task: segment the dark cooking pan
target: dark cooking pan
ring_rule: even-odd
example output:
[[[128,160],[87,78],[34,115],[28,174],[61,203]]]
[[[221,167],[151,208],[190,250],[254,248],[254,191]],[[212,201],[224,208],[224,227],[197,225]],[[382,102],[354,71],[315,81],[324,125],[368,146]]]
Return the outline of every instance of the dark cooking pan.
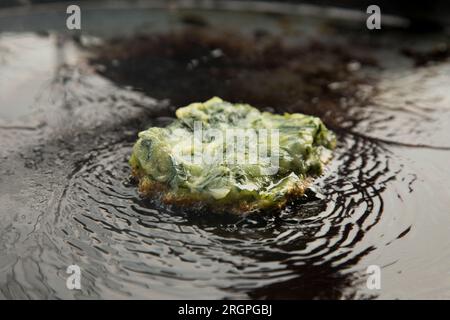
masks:
[[[444,277],[450,258],[448,232],[450,199],[448,186],[450,83],[448,35],[443,31],[419,35],[408,30],[408,16],[385,15],[382,30],[366,30],[366,11],[288,4],[224,2],[171,2],[169,6],[159,2],[91,1],[82,3],[82,30],[66,30],[65,3],[0,9],[0,298],[79,298],[446,298],[450,287],[449,277]],[[285,209],[261,215],[219,215],[212,211],[182,209],[141,198],[130,178],[128,160],[138,132],[150,126],[164,125],[173,120],[175,109],[194,101],[201,101],[216,95],[233,102],[245,102],[274,113],[299,112],[319,116],[339,137],[333,161],[303,197],[291,201]],[[81,290],[67,290],[67,266],[79,265],[83,279]],[[382,270],[382,286],[374,289],[366,284],[368,267],[376,265]]]

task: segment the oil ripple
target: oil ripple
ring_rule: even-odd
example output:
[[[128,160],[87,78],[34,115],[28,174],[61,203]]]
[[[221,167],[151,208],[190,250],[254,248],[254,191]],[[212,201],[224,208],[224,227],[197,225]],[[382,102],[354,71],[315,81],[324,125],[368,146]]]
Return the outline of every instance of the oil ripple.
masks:
[[[199,297],[203,296],[226,297],[271,297],[272,288],[285,282],[294,283],[300,279],[317,279],[318,273],[327,286],[339,288],[348,285],[351,278],[338,276],[337,270],[349,267],[373,247],[354,248],[377,222],[383,211],[382,193],[387,182],[396,174],[389,166],[389,151],[378,144],[350,134],[342,134],[335,159],[327,171],[304,197],[289,204],[281,213],[262,216],[250,215],[244,217],[228,216],[221,217],[190,213],[140,198],[134,185],[129,182],[129,167],[127,162],[132,143],[120,142],[101,149],[93,150],[77,168],[72,175],[60,204],[54,228],[60,230],[69,249],[91,273],[105,282],[115,284],[102,288],[98,295],[124,294],[142,297]],[[316,297],[322,294],[316,291],[288,290],[286,295]],[[344,292],[338,290],[329,292],[335,294]],[[92,286],[100,290],[94,280]]]

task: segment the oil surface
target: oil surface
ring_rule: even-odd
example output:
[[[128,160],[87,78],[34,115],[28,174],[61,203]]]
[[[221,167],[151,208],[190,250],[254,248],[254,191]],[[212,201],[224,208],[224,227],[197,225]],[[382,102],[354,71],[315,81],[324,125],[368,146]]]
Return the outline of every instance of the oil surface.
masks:
[[[31,41],[39,57],[50,57],[34,68],[20,71],[24,76],[37,81],[24,91],[31,96],[33,113],[26,116],[23,99],[10,98],[2,107],[0,154],[2,158],[0,185],[2,209],[0,224],[0,297],[5,298],[334,298],[386,298],[449,297],[450,283],[447,266],[450,261],[448,165],[449,155],[448,132],[450,101],[448,90],[450,65],[446,62],[416,69],[398,50],[397,67],[387,66],[379,56],[392,49],[391,43],[379,47],[380,55],[362,39],[349,37],[336,43],[308,39],[297,44],[261,31],[246,35],[190,30],[174,31],[142,36],[119,37],[94,46],[56,34],[42,35],[17,33],[2,36],[0,45],[5,51],[0,80],[5,81],[19,69],[15,59]],[[273,112],[302,112],[319,116],[337,133],[339,142],[333,161],[305,196],[291,203],[281,212],[237,217],[193,210],[183,210],[141,198],[129,177],[128,159],[138,131],[153,125],[164,125],[171,121],[176,107],[207,98],[213,94],[235,102],[243,101]],[[66,288],[66,267],[78,264],[82,271],[82,290],[72,292]],[[377,264],[382,270],[382,287],[378,290],[368,290],[366,267]],[[345,49],[349,41],[354,44],[353,50]]]

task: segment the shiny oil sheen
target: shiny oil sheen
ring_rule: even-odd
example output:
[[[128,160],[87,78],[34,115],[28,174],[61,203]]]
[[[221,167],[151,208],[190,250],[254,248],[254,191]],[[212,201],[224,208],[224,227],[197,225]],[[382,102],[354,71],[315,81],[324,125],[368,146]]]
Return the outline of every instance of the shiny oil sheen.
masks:
[[[448,298],[450,290],[449,193],[449,97],[450,66],[447,61],[418,68],[396,49],[399,42],[426,48],[442,40],[438,37],[422,38],[393,31],[367,41],[367,34],[354,31],[334,36],[330,30],[343,30],[324,19],[204,10],[196,21],[189,10],[126,9],[120,12],[107,8],[87,14],[86,21],[100,19],[117,32],[117,21],[152,22],[161,49],[139,47],[143,42],[122,28],[116,41],[93,27],[84,32],[106,41],[99,45],[89,37],[75,38],[62,32],[36,33],[36,26],[60,14],[55,9],[40,12],[49,19],[18,16],[33,25],[0,33],[0,160],[0,298],[13,299],[106,298],[306,298]],[[128,161],[137,132],[150,126],[165,125],[173,119],[173,110],[191,100],[200,100],[215,93],[233,101],[243,100],[270,112],[297,111],[320,116],[337,134],[338,143],[333,161],[304,197],[295,200],[280,212],[246,216],[218,215],[210,211],[180,209],[141,198],[131,177]],[[76,263],[82,270],[81,290],[66,289],[67,268]],[[372,264],[382,267],[381,290],[368,290],[366,269]],[[213,26],[229,19],[240,22],[233,43]],[[201,20],[211,24],[212,35],[201,32],[189,40],[182,30]],[[260,55],[244,44],[265,37],[274,43]],[[228,56],[218,61],[204,55],[212,50],[190,44],[204,41]],[[292,49],[274,45],[276,37],[300,40]],[[161,21],[175,23],[180,30],[168,30]],[[175,56],[170,48],[177,48],[183,55]],[[277,31],[262,32],[267,25]]]

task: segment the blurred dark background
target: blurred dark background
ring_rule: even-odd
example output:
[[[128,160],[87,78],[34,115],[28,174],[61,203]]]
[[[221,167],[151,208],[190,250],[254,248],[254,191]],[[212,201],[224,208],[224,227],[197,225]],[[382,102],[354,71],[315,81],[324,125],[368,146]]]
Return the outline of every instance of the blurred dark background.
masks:
[[[411,24],[411,28],[420,31],[434,31],[446,28],[450,26],[450,1],[446,0],[421,1],[395,0],[397,1],[382,0],[292,0],[271,1],[265,0],[256,0],[259,2],[296,3],[338,7],[365,11],[368,6],[374,4],[379,5],[383,13],[400,16],[409,19]],[[0,7],[25,6],[42,3],[62,2],[75,3],[84,1],[50,0],[0,0]],[[252,2],[255,0],[238,0],[240,1]],[[129,0],[130,4],[135,0]],[[166,1],[168,3],[177,1]],[[235,0],[227,0],[230,1],[237,1]],[[153,0],[147,0],[150,2]]]

